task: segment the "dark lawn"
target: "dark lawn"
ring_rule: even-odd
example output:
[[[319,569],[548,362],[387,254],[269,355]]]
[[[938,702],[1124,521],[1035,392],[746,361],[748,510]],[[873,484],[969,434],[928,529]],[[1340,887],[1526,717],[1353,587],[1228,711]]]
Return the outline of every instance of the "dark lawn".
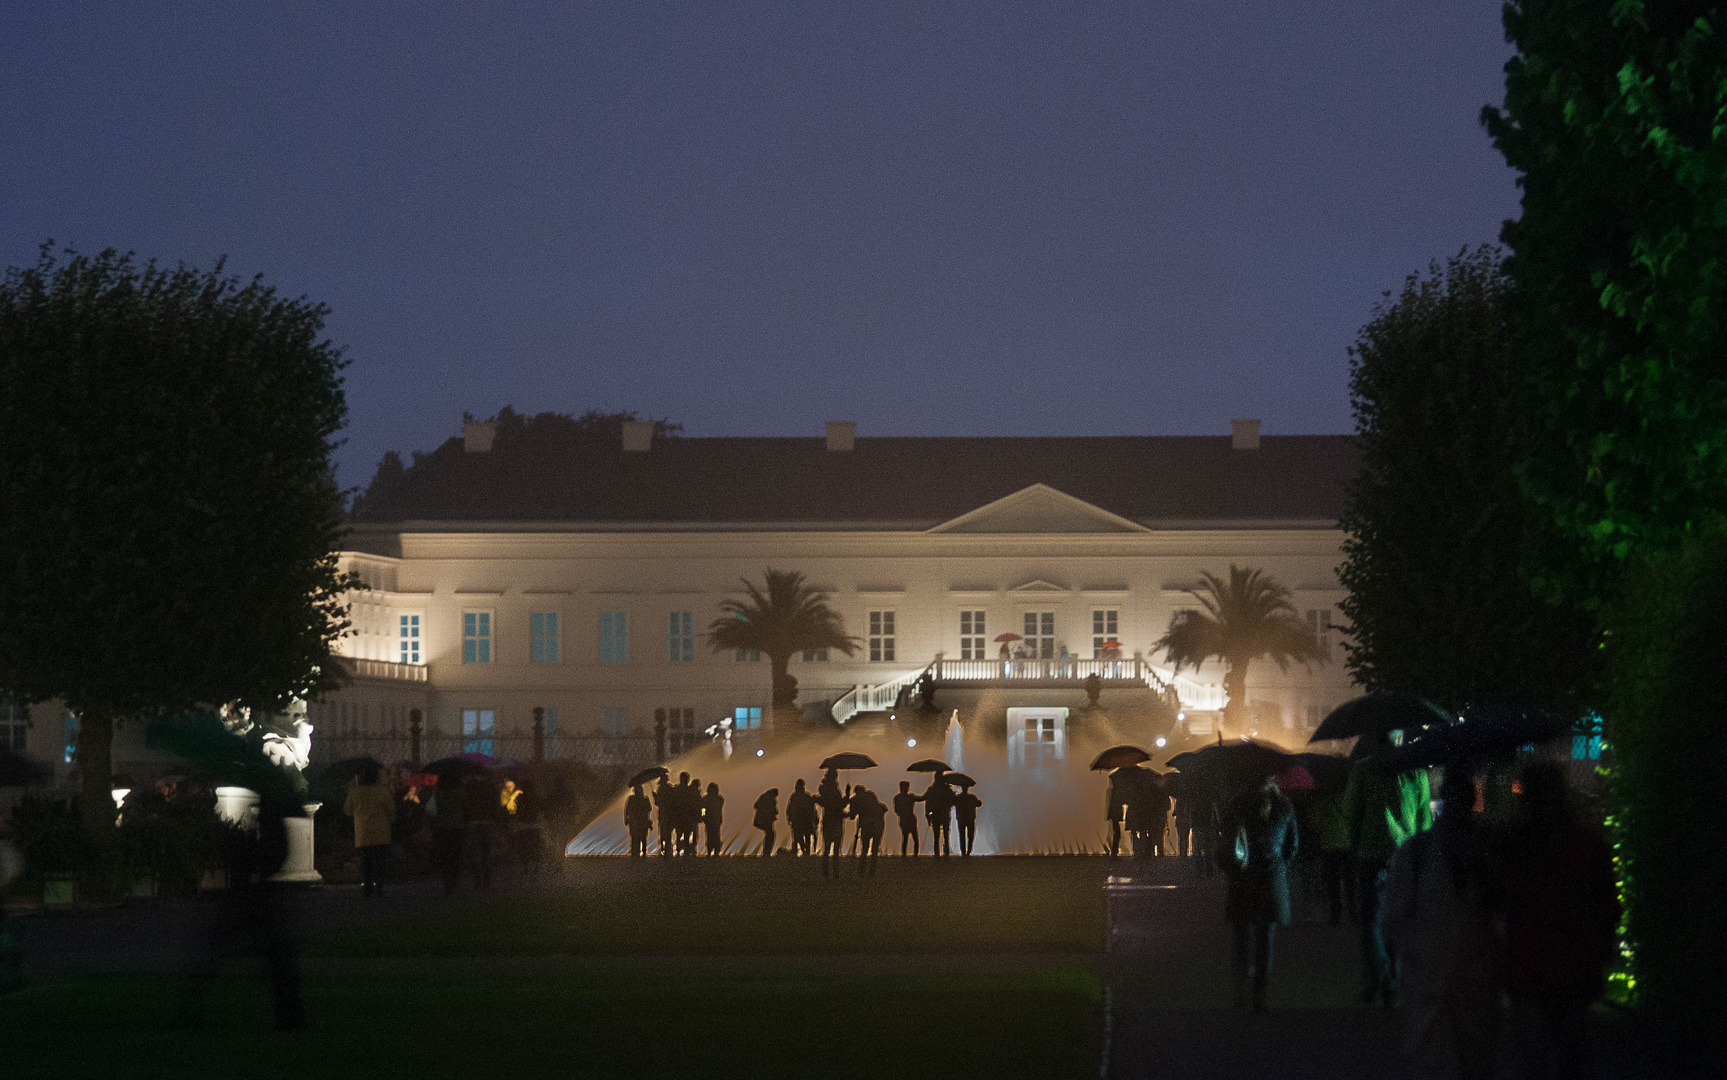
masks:
[[[1007,974],[817,974],[804,971],[735,972],[724,969],[665,971],[546,971],[514,976],[506,965],[456,974],[439,964],[422,973],[311,972],[305,987],[311,1030],[291,1035],[271,1032],[262,981],[238,976],[224,980],[209,1030],[194,1035],[169,1030],[179,982],[161,974],[65,975],[26,989],[0,1002],[0,1072],[10,1080],[127,1077],[383,1077],[583,1076],[628,1077],[880,1077],[934,1073],[947,1077],[1095,1077],[1101,1033],[1100,983],[1094,970],[1078,968]]]
[[[1101,959],[1105,935],[1104,859],[1000,858],[949,862],[882,860],[875,879],[822,879],[813,860],[568,860],[539,887],[442,899],[415,885],[375,909],[350,892],[322,891],[306,896],[310,936],[305,991],[311,1030],[298,1036],[273,1033],[260,963],[240,960],[225,977],[208,1027],[191,1034],[169,1028],[182,983],[169,971],[117,973],[63,966],[0,1002],[0,1077],[353,1077],[607,1076],[682,1077],[1095,1076],[1102,1046]]]
[[[881,859],[875,879],[857,879],[848,861],[844,877],[823,880],[814,860],[729,858],[675,860],[606,858],[566,860],[557,890],[466,898],[383,920],[368,920],[318,937],[309,944],[313,956],[378,956],[570,954],[581,955],[712,955],[1102,952],[1104,945],[1106,860],[1080,857],[1006,857],[948,861]]]

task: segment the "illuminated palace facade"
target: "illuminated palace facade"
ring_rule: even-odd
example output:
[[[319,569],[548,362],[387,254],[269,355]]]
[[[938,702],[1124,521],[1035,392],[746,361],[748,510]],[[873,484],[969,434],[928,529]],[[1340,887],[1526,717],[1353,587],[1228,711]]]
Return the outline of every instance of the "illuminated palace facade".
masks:
[[[421,758],[467,748],[525,760],[533,753],[536,724],[545,757],[626,766],[691,745],[703,729],[729,717],[743,739],[772,719],[766,658],[708,647],[704,632],[725,601],[768,568],[797,571],[824,590],[860,644],[856,655],[805,653],[791,663],[805,715],[845,720],[890,706],[898,692],[927,670],[944,689],[986,684],[1039,701],[1037,687],[1068,688],[1095,672],[1110,686],[1175,692],[1195,735],[1207,732],[1222,704],[1221,669],[1173,672],[1153,647],[1204,571],[1226,576],[1231,565],[1259,567],[1292,590],[1295,604],[1324,636],[1339,622],[1340,508],[1357,459],[1347,436],[1260,436],[1257,421],[1237,421],[1232,435],[1212,437],[858,438],[851,423],[829,423],[826,438],[660,438],[650,424],[627,424],[615,443],[511,439],[477,422],[361,502],[340,562],[368,585],[352,597],[353,634],[341,642],[351,684],[311,706],[317,758],[367,751],[385,760],[406,760],[417,736]],[[1334,640],[1331,662],[1312,671],[1260,662],[1251,667],[1247,690],[1255,725],[1299,734],[1354,691]]]

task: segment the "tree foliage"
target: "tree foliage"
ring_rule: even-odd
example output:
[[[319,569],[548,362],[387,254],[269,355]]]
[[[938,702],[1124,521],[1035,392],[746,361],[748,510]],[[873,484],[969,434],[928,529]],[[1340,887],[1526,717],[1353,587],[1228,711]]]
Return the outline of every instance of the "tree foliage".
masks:
[[[739,650],[758,651],[769,657],[772,668],[772,704],[776,711],[789,710],[795,703],[798,681],[788,673],[792,654],[813,649],[835,649],[850,657],[856,650],[860,639],[846,634],[841,617],[828,606],[828,595],[806,583],[803,573],[766,569],[762,587],[742,578],[745,599],[725,599],[720,606],[723,615],[712,622],[707,633],[710,645],[716,651]]]
[[[1407,278],[1400,293],[1380,305],[1352,348],[1352,394],[1361,464],[1342,517],[1344,562],[1338,574],[1349,595],[1341,605],[1352,630],[1345,646],[1352,675],[1365,689],[1412,691],[1458,710],[1472,701],[1505,701],[1560,707],[1576,704],[1587,689],[1594,626],[1586,614],[1536,599],[1523,574],[1530,520],[1514,473],[1522,432],[1522,396],[1505,280],[1496,249],[1482,247]]]
[[[1521,477],[1531,498],[1552,524],[1534,566],[1544,596],[1569,595],[1590,606],[1606,602],[1617,563],[1641,550],[1666,548],[1727,505],[1727,245],[1727,32],[1721,3],[1572,0],[1519,0],[1505,6],[1505,28],[1518,53],[1508,64],[1504,108],[1483,111],[1495,144],[1520,175],[1522,217],[1505,225],[1506,271],[1516,284],[1522,335],[1520,360],[1529,377],[1533,409]]]
[[[322,335],[325,307],[283,298],[257,278],[245,283],[214,270],[168,269],[108,250],[94,257],[44,247],[36,266],[10,269],[0,287],[0,487],[0,686],[28,700],[59,699],[81,715],[80,755],[86,816],[110,817],[108,739],[113,719],[147,709],[233,702],[269,713],[337,685],[330,647],[346,627],[344,580],[335,563],[342,504],[329,467],[334,437],[346,418],[339,353]]]
[[[548,456],[580,454],[599,448],[613,449],[621,445],[623,424],[643,419],[634,412],[602,413],[591,409],[579,415],[545,412],[525,415],[506,405],[488,421],[495,426],[493,454]],[[431,453],[414,452],[411,464],[405,466],[398,451],[386,451],[366,490],[355,499],[350,514],[354,520],[387,520],[395,510],[396,504],[408,487],[412,473],[440,455],[458,455],[464,452],[461,439],[453,438]],[[682,425],[667,418],[653,419],[655,438],[675,438],[683,433]],[[476,418],[465,412],[464,422],[471,422]]]
[[[1270,658],[1284,672],[1295,662],[1308,668],[1326,661],[1324,646],[1292,603],[1290,590],[1258,568],[1242,568],[1231,565],[1227,582],[1210,572],[1203,573],[1201,586],[1187,591],[1200,603],[1201,609],[1178,611],[1154,647],[1163,650],[1178,673],[1185,666],[1197,667],[1214,658],[1225,663],[1226,722],[1239,730],[1247,709],[1246,676],[1251,661]]]

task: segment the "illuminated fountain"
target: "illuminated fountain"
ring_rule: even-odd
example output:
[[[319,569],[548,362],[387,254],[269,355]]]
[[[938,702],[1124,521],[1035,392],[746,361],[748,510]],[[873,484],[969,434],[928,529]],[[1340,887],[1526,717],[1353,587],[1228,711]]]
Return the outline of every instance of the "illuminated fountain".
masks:
[[[981,800],[975,851],[979,855],[1103,852],[1105,845],[1105,778],[1086,769],[1093,753],[1120,741],[1153,741],[1139,723],[1125,733],[1100,710],[1080,710],[1073,718],[1066,707],[1019,707],[1002,709],[1000,702],[988,702],[963,723],[960,710],[954,709],[946,727],[941,760],[978,780],[974,791]],[[784,817],[785,800],[801,776],[813,791],[821,776],[819,761],[841,750],[862,751],[878,762],[878,768],[842,773],[842,782],[866,786],[888,803],[903,779],[919,794],[930,783],[930,775],[905,772],[907,764],[929,755],[932,738],[920,750],[917,732],[930,733],[938,715],[907,722],[856,720],[846,728],[799,737],[737,743],[729,755],[723,737],[665,763],[674,780],[684,771],[703,783],[718,782],[726,799],[723,834],[727,853],[756,853],[762,835],[752,828],[752,803],[768,787],[780,790],[779,845],[791,843]],[[566,855],[625,855],[629,845],[623,819],[624,790],[566,849]],[[897,829],[890,815],[884,846],[897,851]]]

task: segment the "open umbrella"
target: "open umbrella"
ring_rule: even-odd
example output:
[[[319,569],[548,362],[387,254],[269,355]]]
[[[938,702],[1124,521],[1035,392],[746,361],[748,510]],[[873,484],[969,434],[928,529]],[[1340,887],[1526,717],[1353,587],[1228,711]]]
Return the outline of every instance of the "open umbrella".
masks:
[[[421,772],[408,776],[404,782],[406,786],[413,788],[435,787],[439,779],[436,773]]]
[[[878,763],[866,754],[854,752],[842,752],[830,756],[821,762],[820,768],[842,770],[866,769],[876,767]]]
[[[996,636],[993,640],[996,643],[1005,643],[1020,640],[1022,640],[1022,636],[1016,633],[1010,632],[1006,632]]]
[[[1313,791],[1317,786],[1313,776],[1307,768],[1299,764],[1293,764],[1278,774],[1278,782],[1280,787],[1284,792],[1305,791]]]
[[[926,758],[913,762],[905,768],[907,772],[951,772],[951,767],[944,761],[933,758]]]
[[[1503,706],[1470,708],[1457,722],[1430,728],[1398,747],[1387,747],[1370,755],[1369,760],[1389,770],[1400,771],[1443,765],[1472,766],[1512,755],[1519,747],[1564,735],[1573,728],[1573,720],[1563,715]]]
[[[960,772],[947,773],[944,780],[948,783],[964,788],[968,788],[976,785],[976,780],[967,774]]]
[[[464,753],[437,760],[424,766],[422,771],[435,774],[443,778],[460,778],[465,776],[490,774],[496,761],[487,755],[472,753]]]
[[[1259,782],[1268,776],[1280,774],[1288,767],[1291,755],[1270,744],[1249,740],[1239,740],[1204,747],[1172,757],[1167,764],[1183,773],[1198,776],[1225,802],[1236,792]]]
[[[1354,699],[1339,706],[1328,714],[1310,738],[1310,742],[1327,741],[1395,730],[1417,731],[1430,726],[1450,722],[1453,718],[1438,706],[1415,694],[1404,692],[1380,692]]]
[[[1093,771],[1106,771],[1134,765],[1151,760],[1152,755],[1143,748],[1129,744],[1121,744],[1104,750],[1094,758],[1089,767]]]
[[[1101,643],[1097,648],[1104,649],[1119,649],[1123,647],[1122,643],[1118,640],[1110,639]]]
[[[333,781],[343,781],[352,778],[381,771],[383,766],[372,756],[358,756],[340,760],[331,764],[325,771],[326,779]]]
[[[648,784],[657,779],[669,779],[669,770],[663,766],[656,765],[642,770],[628,780],[626,786],[632,788],[638,785]]]

